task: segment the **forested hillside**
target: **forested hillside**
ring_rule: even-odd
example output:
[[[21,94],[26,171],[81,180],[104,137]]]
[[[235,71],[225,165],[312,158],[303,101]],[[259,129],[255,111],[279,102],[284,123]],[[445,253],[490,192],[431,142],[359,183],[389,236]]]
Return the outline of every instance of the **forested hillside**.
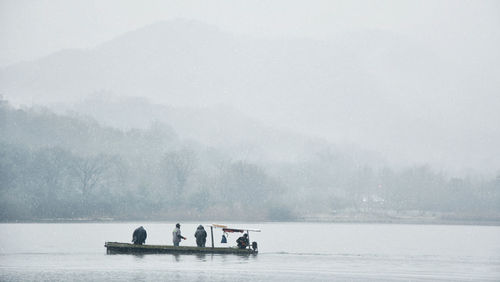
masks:
[[[380,167],[361,162],[347,152],[337,150],[333,147],[310,148],[309,157],[295,160],[258,162],[233,156],[219,147],[211,147],[191,139],[180,138],[173,126],[163,121],[154,122],[148,129],[119,129],[103,126],[91,118],[56,114],[45,108],[15,108],[2,99],[0,109],[0,220],[91,219],[113,218],[126,220],[139,219],[159,220],[163,219],[250,220],[300,220],[324,215],[333,220],[341,218],[356,220],[368,212],[387,219],[410,215],[433,215],[465,220],[496,220],[500,211],[500,178],[486,179],[479,176],[448,177],[445,172],[437,171],[428,166],[415,166],[403,168]]]

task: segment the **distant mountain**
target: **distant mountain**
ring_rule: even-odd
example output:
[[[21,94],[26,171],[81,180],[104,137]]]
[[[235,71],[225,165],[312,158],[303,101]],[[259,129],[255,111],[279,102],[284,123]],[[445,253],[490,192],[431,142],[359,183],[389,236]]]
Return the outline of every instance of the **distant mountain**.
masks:
[[[176,20],[156,23],[127,33],[92,49],[82,50],[65,50],[35,61],[10,66],[0,70],[0,93],[15,104],[24,103],[46,104],[53,102],[74,102],[92,93],[110,91],[120,96],[145,97],[156,103],[204,108],[221,104],[229,105],[264,123],[291,128],[296,131],[324,137],[333,142],[355,143],[370,150],[381,152],[389,159],[405,162],[425,162],[451,168],[472,168],[496,171],[500,166],[498,159],[493,157],[491,151],[498,152],[497,145],[500,140],[500,130],[497,125],[500,96],[494,94],[500,84],[489,66],[470,67],[461,63],[460,58],[451,60],[433,48],[390,32],[369,30],[339,35],[331,41],[320,41],[304,39],[259,39],[227,33],[209,25],[189,20]]]
[[[292,109],[315,105],[318,99],[338,103],[338,115],[344,115],[342,107],[349,107],[348,112],[359,107],[367,111],[366,104],[376,109],[386,104],[399,102],[390,100],[397,97],[383,85],[389,81],[380,78],[398,73],[400,77],[410,72],[418,72],[425,77],[435,77],[436,69],[420,72],[424,60],[430,56],[438,62],[438,57],[419,48],[393,34],[387,33],[350,34],[333,42],[306,40],[263,40],[231,35],[211,26],[192,21],[178,20],[157,23],[125,34],[93,49],[83,50],[65,50],[39,60],[7,67],[0,71],[0,90],[11,101],[31,101],[38,102],[75,100],[97,91],[109,90],[123,96],[142,96],[169,104],[202,106],[226,103],[239,105],[243,108],[253,107],[260,113],[263,108],[281,110],[280,107]],[[419,77],[413,77],[413,83],[418,83]],[[386,61],[389,56],[394,62]],[[383,67],[385,72],[378,72]]]

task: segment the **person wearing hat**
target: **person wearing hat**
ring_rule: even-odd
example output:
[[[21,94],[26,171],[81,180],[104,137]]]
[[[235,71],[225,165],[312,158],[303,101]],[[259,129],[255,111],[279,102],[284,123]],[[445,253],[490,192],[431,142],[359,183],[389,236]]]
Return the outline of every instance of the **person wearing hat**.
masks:
[[[180,224],[178,223],[177,222],[176,226],[173,231],[173,245],[178,247],[181,240],[182,239],[186,240],[186,237],[185,237],[181,235]]]

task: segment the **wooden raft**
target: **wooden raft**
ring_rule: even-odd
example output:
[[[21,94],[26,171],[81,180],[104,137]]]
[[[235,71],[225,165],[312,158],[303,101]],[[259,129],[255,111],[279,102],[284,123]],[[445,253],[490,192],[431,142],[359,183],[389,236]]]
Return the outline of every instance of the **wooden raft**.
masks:
[[[136,245],[128,243],[110,242],[105,242],[105,246],[108,254],[161,254],[165,253],[178,254],[240,254],[244,255],[253,254],[257,254],[257,251],[250,249],[244,249],[225,247],[205,247],[183,246],[159,245]]]

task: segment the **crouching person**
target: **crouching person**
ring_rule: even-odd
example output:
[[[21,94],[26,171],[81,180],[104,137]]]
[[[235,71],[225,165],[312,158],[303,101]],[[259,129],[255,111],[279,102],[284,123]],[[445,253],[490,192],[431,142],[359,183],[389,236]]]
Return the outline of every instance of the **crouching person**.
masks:
[[[144,244],[147,237],[147,233],[143,226],[140,226],[140,227],[134,230],[133,235],[132,242],[135,244],[140,245]]]
[[[248,247],[249,245],[248,234],[245,233],[243,236],[239,237],[236,241],[239,249],[244,249]]]

